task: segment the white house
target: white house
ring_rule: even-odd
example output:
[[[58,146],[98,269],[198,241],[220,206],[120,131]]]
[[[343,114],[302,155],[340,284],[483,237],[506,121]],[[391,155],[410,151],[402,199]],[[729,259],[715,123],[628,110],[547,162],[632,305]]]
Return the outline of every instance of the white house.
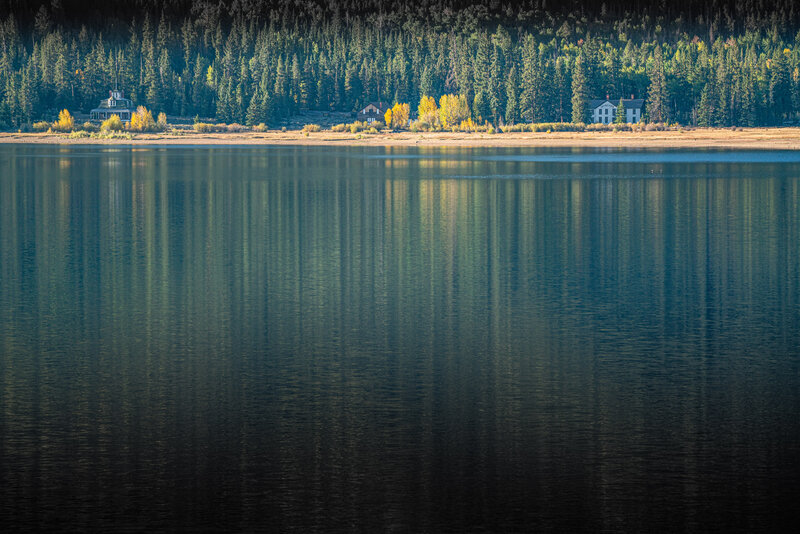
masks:
[[[610,99],[606,98],[605,100],[590,100],[589,107],[591,114],[591,122],[595,123],[610,124],[615,122],[616,112],[620,99]],[[641,121],[644,104],[644,99],[632,99],[622,99],[623,104],[626,114],[625,123],[637,123]]]

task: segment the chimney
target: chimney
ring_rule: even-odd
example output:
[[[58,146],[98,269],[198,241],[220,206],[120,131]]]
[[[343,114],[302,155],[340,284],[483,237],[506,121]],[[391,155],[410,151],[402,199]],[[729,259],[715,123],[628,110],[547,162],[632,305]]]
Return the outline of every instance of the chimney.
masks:
[[[634,98],[634,94],[631,94],[631,97],[630,97],[632,101]]]
[[[607,92],[606,99],[607,100],[611,99],[610,98],[610,96]]]

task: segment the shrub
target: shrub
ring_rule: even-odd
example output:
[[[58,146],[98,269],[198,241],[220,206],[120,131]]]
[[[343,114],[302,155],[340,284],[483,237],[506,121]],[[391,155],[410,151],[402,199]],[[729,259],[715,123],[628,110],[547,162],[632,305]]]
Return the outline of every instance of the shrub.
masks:
[[[194,130],[198,133],[209,133],[214,131],[214,124],[198,122],[193,125]]]
[[[435,128],[434,123],[430,122],[427,118],[421,118],[413,122],[412,122],[410,130],[414,132],[421,131],[433,131]]]
[[[597,123],[593,123],[586,126],[586,131],[611,131],[615,126],[611,124]]]
[[[221,127],[226,131],[230,133],[236,133],[246,131],[249,129],[247,127],[237,123],[231,123],[226,126],[221,124]]]
[[[266,124],[262,122],[252,127],[252,130],[256,132],[265,132],[269,129],[268,128]]]
[[[132,114],[131,121],[128,128],[132,131],[141,132],[149,132],[156,131],[157,125],[152,116],[152,114],[148,109],[143,106],[138,106],[137,111]]]
[[[281,129],[281,132],[285,133],[287,131],[287,127],[285,126],[284,125]]]
[[[99,133],[91,134],[91,138],[106,139],[125,139],[129,140],[133,138],[132,134],[127,132],[101,130]]]
[[[111,117],[102,122],[101,126],[101,130],[105,132],[110,131],[121,131],[124,129],[124,125],[121,120],[117,114],[113,114]]]
[[[645,126],[645,131],[663,131],[667,129],[667,126],[663,123],[647,123]]]
[[[33,123],[32,127],[35,132],[45,132],[51,128],[51,123],[46,121],[41,121]]]
[[[69,134],[69,138],[72,139],[81,139],[88,138],[90,137],[90,133],[84,130],[80,130],[78,131],[74,131]]]
[[[331,127],[331,131],[334,132],[344,132],[347,130],[347,126],[343,123],[339,124],[338,124]]]
[[[344,125],[345,131],[348,130],[352,133],[357,133],[368,129],[371,127],[380,128],[384,128],[384,123],[375,121],[377,122],[370,123],[359,121],[353,121],[355,122]]]
[[[302,131],[308,133],[321,131],[321,127],[317,124],[307,124],[303,126]]]
[[[94,123],[88,121],[83,124],[81,128],[85,131],[88,132],[95,132],[99,129],[98,128]]]
[[[157,123],[157,127],[159,131],[165,131],[167,128],[167,118],[166,113],[162,112],[158,114]]]
[[[68,110],[64,109],[59,114],[59,118],[52,126],[53,130],[64,132],[71,132],[74,128],[74,120]]]
[[[370,127],[367,133],[372,134],[378,134],[378,129],[377,129],[374,127]]]

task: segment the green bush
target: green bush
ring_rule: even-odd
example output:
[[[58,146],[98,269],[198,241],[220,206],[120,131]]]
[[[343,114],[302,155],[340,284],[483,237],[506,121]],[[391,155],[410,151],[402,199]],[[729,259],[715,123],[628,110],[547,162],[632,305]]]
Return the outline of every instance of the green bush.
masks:
[[[44,132],[48,131],[51,127],[51,123],[46,121],[39,121],[34,123],[33,123],[32,127],[35,132]]]
[[[92,138],[103,139],[123,139],[130,140],[134,137],[132,134],[127,132],[115,131],[101,130],[100,132],[92,134],[91,135]]]

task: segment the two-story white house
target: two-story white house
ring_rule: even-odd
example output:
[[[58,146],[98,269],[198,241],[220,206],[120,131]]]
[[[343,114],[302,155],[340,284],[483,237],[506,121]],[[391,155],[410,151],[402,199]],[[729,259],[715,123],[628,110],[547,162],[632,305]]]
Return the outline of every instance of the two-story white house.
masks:
[[[615,122],[616,112],[620,99],[607,99],[590,100],[589,106],[592,123],[611,124]],[[644,104],[644,99],[621,99],[626,113],[624,122],[629,123],[637,123],[641,121]]]

